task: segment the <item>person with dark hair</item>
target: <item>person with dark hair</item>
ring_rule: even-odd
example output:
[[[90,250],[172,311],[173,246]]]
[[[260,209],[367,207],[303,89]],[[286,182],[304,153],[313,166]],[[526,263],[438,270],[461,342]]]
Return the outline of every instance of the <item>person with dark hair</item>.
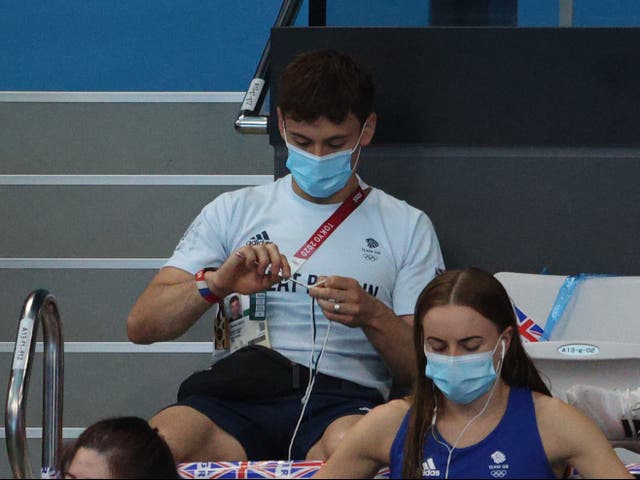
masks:
[[[349,432],[335,453],[317,474],[316,478],[363,478],[374,475],[382,466],[390,465],[390,478],[561,478],[568,468],[576,468],[582,478],[633,478],[619,459],[602,433],[592,421],[570,405],[553,397],[522,345],[512,304],[502,284],[490,274],[478,269],[445,271],[432,280],[421,293],[415,308],[414,343],[415,380],[412,395],[375,408]]]
[[[133,306],[127,322],[128,336],[136,344],[170,340],[184,333],[214,304],[233,293],[253,296],[247,305],[260,306],[265,317],[270,348],[252,344],[220,359],[216,353],[212,369],[195,373],[181,384],[177,403],[159,412],[150,421],[165,437],[178,461],[303,459],[324,460],[332,453],[344,434],[365,412],[388,399],[392,380],[409,386],[412,359],[406,345],[410,341],[413,310],[420,289],[444,264],[433,225],[425,213],[365,183],[356,173],[362,149],[371,143],[376,127],[373,77],[366,67],[348,55],[328,49],[300,53],[286,68],[280,79],[276,123],[288,150],[287,167],[291,173],[270,184],[224,193],[205,207],[190,226],[171,257]]]
[[[76,440],[67,448],[62,456],[60,470],[64,478],[120,478],[124,479],[179,478],[174,459],[168,446],[156,429],[150,427],[144,419],[131,416],[103,419],[86,428]]]

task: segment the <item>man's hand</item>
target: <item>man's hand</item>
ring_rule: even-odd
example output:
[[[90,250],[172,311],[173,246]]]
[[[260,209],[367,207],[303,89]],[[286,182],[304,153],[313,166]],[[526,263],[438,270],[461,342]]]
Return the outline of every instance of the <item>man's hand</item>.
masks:
[[[290,266],[285,256],[279,252],[277,245],[273,243],[265,243],[261,244],[244,246],[232,253],[219,269],[213,272],[207,272],[205,278],[211,291],[218,296],[223,297],[233,292],[244,294],[250,294],[266,290],[274,284],[281,282],[283,278],[289,278],[291,274]]]
[[[350,327],[364,327],[371,326],[376,320],[388,314],[390,309],[377,299],[365,291],[355,279],[346,277],[332,276],[326,278],[323,284],[310,289],[309,295],[316,299],[324,314],[329,320],[338,322]]]

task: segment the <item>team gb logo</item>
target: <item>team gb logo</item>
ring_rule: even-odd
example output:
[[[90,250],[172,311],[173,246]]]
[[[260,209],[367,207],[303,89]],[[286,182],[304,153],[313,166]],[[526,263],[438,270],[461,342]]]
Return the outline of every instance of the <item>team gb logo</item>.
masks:
[[[366,238],[365,241],[367,248],[362,248],[362,255],[365,260],[372,262],[377,261],[379,257],[381,252],[376,248],[380,245],[378,241],[373,238]]]
[[[369,248],[375,248],[379,246],[379,244],[375,239],[371,238],[368,238],[367,237],[366,242]]]
[[[491,456],[492,460],[497,464],[500,464],[506,461],[506,456],[500,451],[495,451]]]

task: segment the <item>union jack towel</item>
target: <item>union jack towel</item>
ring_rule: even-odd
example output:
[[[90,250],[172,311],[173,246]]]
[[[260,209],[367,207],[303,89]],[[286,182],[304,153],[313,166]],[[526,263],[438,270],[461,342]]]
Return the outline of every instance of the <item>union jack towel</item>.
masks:
[[[293,478],[308,478],[318,471],[323,464],[323,461],[247,461],[243,462],[199,462],[178,464],[178,473],[182,478],[193,479],[250,479]],[[384,479],[389,479],[389,468],[384,468],[379,471],[375,478]]]

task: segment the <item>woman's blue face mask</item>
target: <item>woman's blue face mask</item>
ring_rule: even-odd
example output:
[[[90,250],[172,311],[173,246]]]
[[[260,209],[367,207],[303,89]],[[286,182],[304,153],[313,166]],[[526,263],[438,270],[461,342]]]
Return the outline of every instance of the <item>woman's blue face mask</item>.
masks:
[[[298,186],[309,195],[316,198],[327,198],[334,194],[344,187],[355,169],[359,158],[359,152],[353,170],[351,166],[351,156],[358,148],[366,125],[366,121],[354,148],[322,156],[313,155],[289,143],[286,134],[286,128],[283,124],[285,141],[288,151],[287,167],[291,172]]]
[[[505,353],[505,342],[499,338],[498,342],[493,350],[479,353],[457,356],[444,355],[424,350],[427,360],[425,375],[433,380],[438,389],[453,403],[464,405],[470,403],[487,392],[496,380],[497,376],[493,363],[493,355],[499,344],[502,343],[502,351],[499,369],[501,369]]]

